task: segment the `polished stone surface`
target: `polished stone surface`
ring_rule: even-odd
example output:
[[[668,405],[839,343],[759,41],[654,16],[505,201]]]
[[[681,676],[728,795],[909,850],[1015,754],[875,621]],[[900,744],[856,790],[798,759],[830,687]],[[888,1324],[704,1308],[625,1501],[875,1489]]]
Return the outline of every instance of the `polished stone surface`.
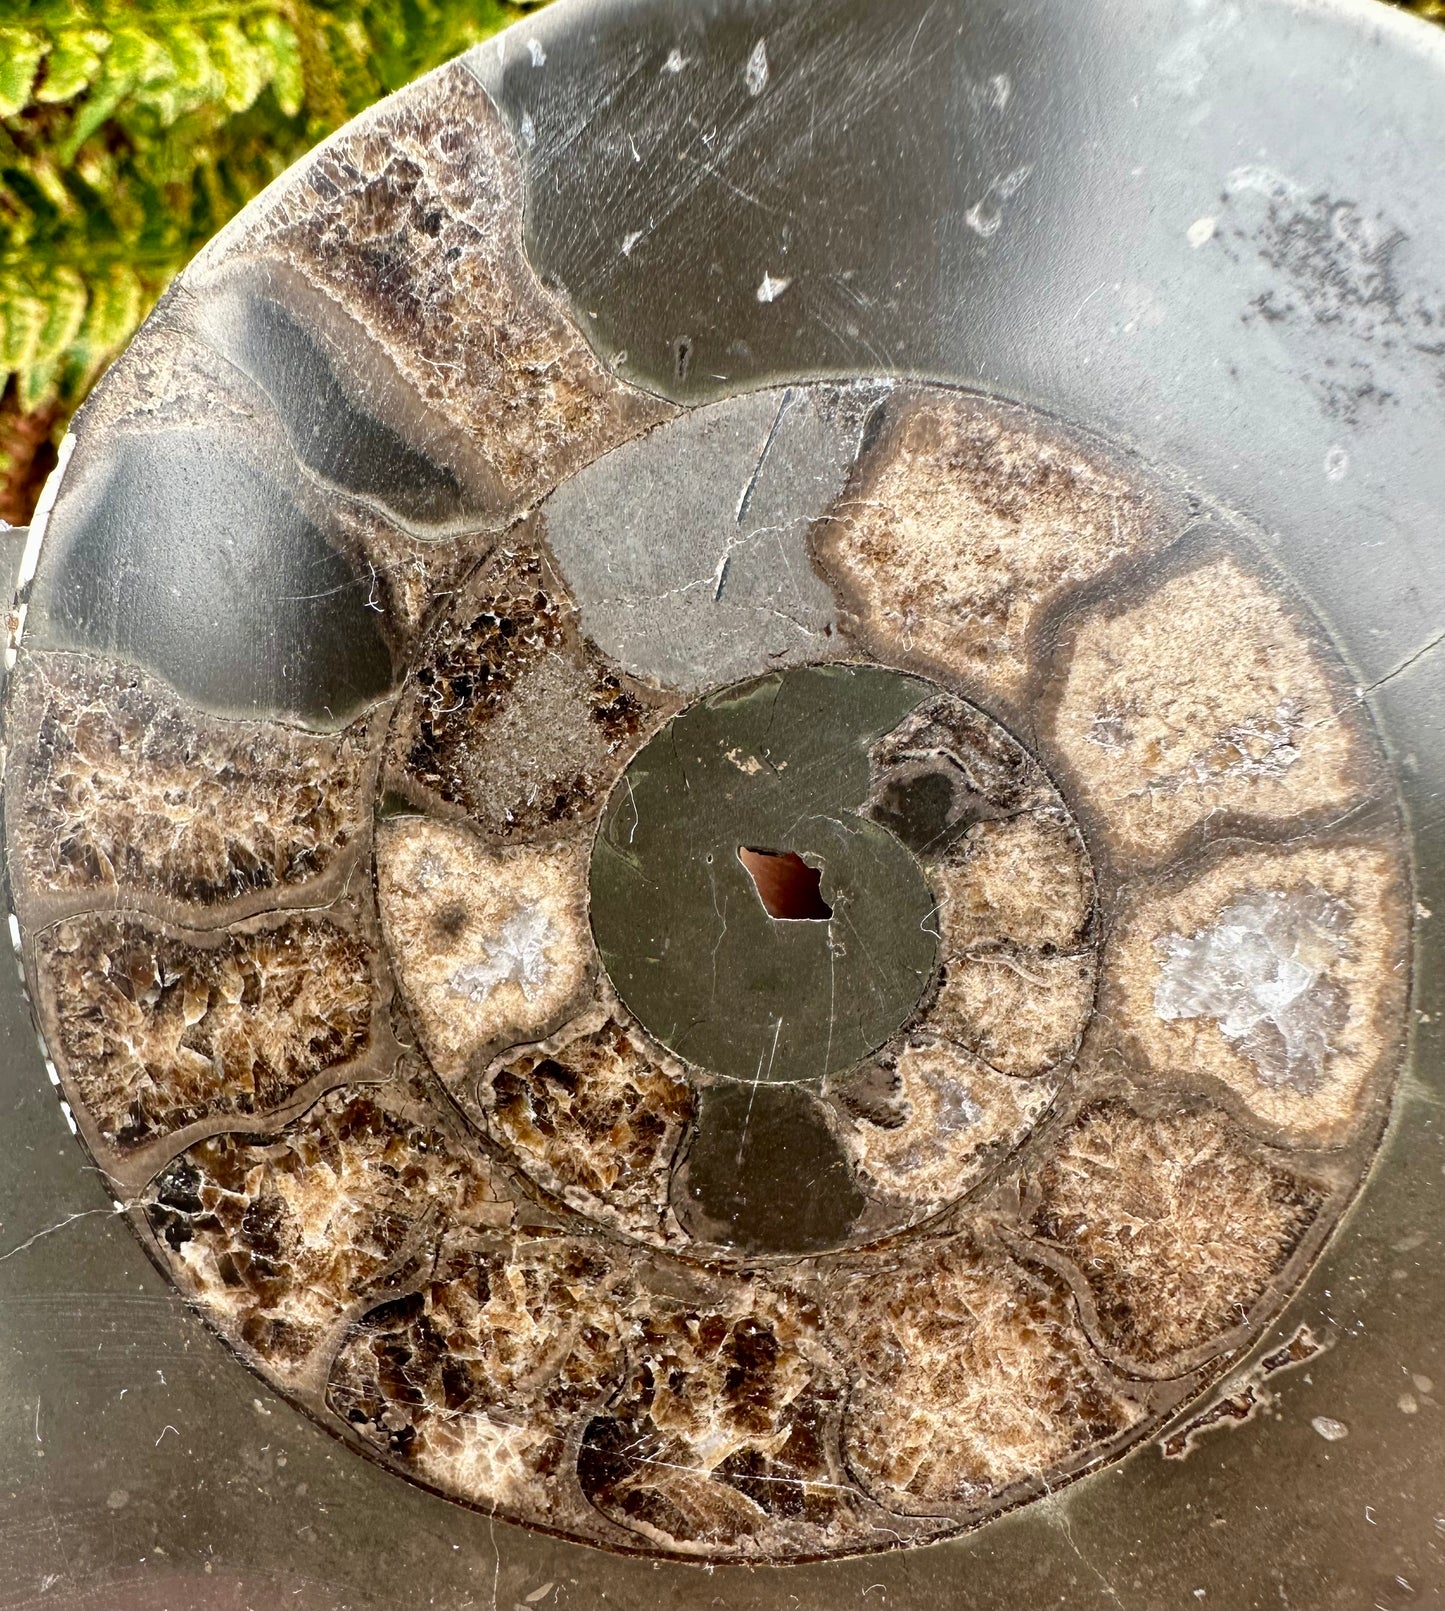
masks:
[[[289,1523],[251,1557],[319,1603],[509,1596],[522,1603],[874,1603],[1041,1602],[1344,1604],[1426,1593],[1440,1548],[1411,1504],[1437,1399],[1423,1269],[1439,1257],[1431,1002],[1406,990],[1429,950],[1440,724],[1431,606],[1439,304],[1423,270],[1442,219],[1426,202],[1439,45],[1397,18],[1221,7],[1064,29],[1046,0],[951,12],[829,3],[774,11],[560,6],[370,112],[239,219],[181,280],[87,407],[23,572],[7,707],[6,850],[15,932],[44,1052],[14,1058],[82,1138],[37,1183],[89,1167],[183,1296],[257,1375],[357,1452],[481,1513],[447,1507],[319,1438],[206,1342],[121,1339],[121,1397],[91,1400],[102,1468],[242,1450],[250,1515]],[[124,1331],[135,1254],[97,1201],[14,1224],[21,1344],[56,1304]],[[139,1475],[103,1495],[112,1530],[143,1514],[154,1595],[205,1600],[206,1481],[155,1502]],[[13,1446],[52,1462],[107,1367],[31,1353],[37,1385]],[[68,1544],[39,1598],[103,1593],[95,1530],[49,1502],[67,1463],[11,1478]],[[815,870],[794,918],[742,852]],[[135,1435],[148,1348],[170,1420]],[[1297,1540],[1326,1513],[1348,1559]],[[1291,95],[1259,93],[1259,63],[1287,61]],[[717,1563],[710,1581],[627,1554]],[[886,1562],[769,1567],[890,1548]]]

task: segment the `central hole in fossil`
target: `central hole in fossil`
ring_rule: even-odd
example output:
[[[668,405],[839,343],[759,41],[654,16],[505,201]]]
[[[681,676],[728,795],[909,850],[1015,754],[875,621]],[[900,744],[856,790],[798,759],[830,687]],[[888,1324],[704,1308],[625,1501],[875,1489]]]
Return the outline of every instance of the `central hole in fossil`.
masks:
[[[822,899],[819,888],[822,870],[811,866],[795,851],[782,852],[739,846],[737,855],[751,878],[764,907],[770,917],[779,920],[826,920],[832,917],[832,908]]]

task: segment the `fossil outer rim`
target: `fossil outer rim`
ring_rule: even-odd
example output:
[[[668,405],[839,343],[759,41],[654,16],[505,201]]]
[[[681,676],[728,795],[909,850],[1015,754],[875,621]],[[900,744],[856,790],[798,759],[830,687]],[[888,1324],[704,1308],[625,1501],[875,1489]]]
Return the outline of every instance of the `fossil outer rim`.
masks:
[[[1112,1455],[1204,1387],[1295,1286],[1366,1169],[1399,1053],[1409,899],[1389,774],[1322,633],[1229,534],[1170,565],[1185,519],[1170,489],[1051,420],[944,389],[894,382],[783,387],[675,417],[606,374],[521,257],[515,155],[482,94],[455,68],[386,103],[300,170],[317,176],[347,152],[335,213],[376,204],[382,239],[415,245],[417,297],[391,306],[284,185],[227,237],[226,252],[276,268],[238,293],[214,249],[184,282],[199,305],[223,281],[243,312],[150,325],[91,405],[43,547],[8,705],[7,850],[29,982],[58,1081],[97,1163],[144,1192],[152,1255],[267,1382],[383,1462],[456,1499],[603,1546],[723,1560],[811,1559],[947,1535]],[[945,916],[959,942],[935,1004],[945,1031],[834,1091],[821,1123],[870,1213],[904,1215],[882,1247],[800,1250],[789,1273],[684,1266],[692,1236],[666,1183],[692,1122],[675,1074],[607,999],[585,954],[524,1040],[509,1002],[547,961],[542,922],[461,956],[523,886],[547,893],[546,923],[590,946],[572,843],[588,847],[609,769],[668,717],[666,609],[634,619],[586,567],[581,489],[699,450],[713,454],[684,490],[718,619],[693,641],[705,684],[756,640],[779,579],[753,530],[776,525],[784,568],[801,561],[782,663],[870,658],[930,676],[1014,722],[1037,702],[1037,748],[1079,809],[1109,906],[1102,990],[1132,1016],[1086,1027],[1094,977],[1078,960],[1097,920],[1063,821],[986,744],[972,751],[995,811],[969,826]],[[497,670],[484,723],[410,712],[402,689],[384,767],[432,816],[371,824],[371,750],[355,771],[276,703],[284,757],[235,713],[152,619],[66,616],[60,582],[85,560],[93,499],[178,440],[228,407],[253,411],[276,473],[237,469],[234,497],[371,574],[393,659]],[[490,463],[457,453],[404,509],[343,456],[307,461],[298,400],[251,359],[198,406],[194,381],[245,321],[289,299],[297,352],[311,339],[293,311],[333,301],[309,364],[352,343],[369,389],[344,405],[386,415],[377,453],[445,444],[478,396],[507,395]],[[519,300],[499,360],[427,321],[470,297],[439,266],[454,246],[463,264],[505,265]],[[177,851],[174,814],[204,781],[275,778],[284,763],[334,770],[271,822],[226,790]],[[428,618],[428,596],[486,586],[533,638],[532,658],[497,657],[467,621]],[[419,541],[428,519],[497,530],[529,508],[537,586],[508,573],[492,540]],[[368,139],[408,151],[414,194],[435,198],[435,252],[385,188]],[[471,155],[496,182],[492,214],[472,215],[452,152],[426,149],[459,112],[472,116]],[[479,766],[475,732],[538,732],[537,711],[572,721],[561,759],[525,743]],[[441,1004],[473,1016],[428,1070],[396,1052]],[[373,838],[418,899],[376,912],[353,875],[370,864]],[[492,908],[445,912],[423,900],[430,854],[438,887],[486,868]],[[431,922],[462,960],[428,976],[397,927]],[[356,962],[343,977],[307,916],[321,887]],[[986,1117],[959,1070],[1013,1109],[973,1154],[959,1140]],[[706,479],[726,488],[739,453],[753,478],[721,527]],[[462,342],[444,382],[417,365],[422,339]],[[1070,1087],[1017,1153],[1029,1092],[1053,1101],[1060,1067]],[[989,1185],[969,1214],[935,1222],[940,1190]],[[1050,883],[1043,913],[1011,903],[1023,866]],[[1212,1201],[1249,1222],[1243,1242],[1196,1217]],[[1127,1201],[1111,1193],[1099,1157],[1128,1161]],[[536,389],[539,352],[568,377],[562,392]],[[526,817],[537,779],[557,786],[541,822]],[[609,552],[635,568],[652,562],[633,542]],[[1294,993],[1267,1012],[1262,979]],[[562,1296],[587,1319],[559,1330]],[[937,1317],[908,1301],[926,1283]],[[292,699],[258,682],[246,699]]]

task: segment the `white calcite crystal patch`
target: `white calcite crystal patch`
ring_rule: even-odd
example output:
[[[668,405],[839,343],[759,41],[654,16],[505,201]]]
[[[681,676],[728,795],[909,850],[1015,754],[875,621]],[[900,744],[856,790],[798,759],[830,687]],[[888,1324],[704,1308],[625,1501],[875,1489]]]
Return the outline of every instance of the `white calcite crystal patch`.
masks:
[[[1348,1022],[1349,1006],[1343,989],[1329,976],[1332,965],[1346,951],[1350,914],[1343,902],[1315,888],[1292,893],[1276,890],[1247,892],[1228,906],[1217,922],[1190,936],[1167,934],[1154,941],[1162,960],[1153,1006],[1160,1019],[1212,1018],[1223,1036],[1252,1060],[1264,1085],[1288,1086],[1307,1094],[1320,1084],[1325,1061]]]
[[[519,907],[501,926],[496,935],[481,942],[488,955],[484,961],[464,964],[455,971],[448,985],[452,992],[478,1003],[485,1002],[499,985],[515,983],[529,1002],[544,988],[549,971],[548,951],[556,938],[553,926],[546,913],[539,906]]]
[[[1335,1146],[1356,1133],[1372,1110],[1398,1054],[1408,981],[1408,881],[1396,848],[1381,842],[1318,843],[1275,847],[1227,845],[1189,876],[1142,882],[1125,895],[1104,952],[1096,1023],[1155,1081],[1224,1089],[1252,1121],[1296,1144]]]
[[[448,1080],[479,1070],[487,1058],[506,1046],[545,1035],[576,1010],[592,973],[593,954],[586,916],[586,846],[491,849],[467,828],[411,817],[382,825],[377,838],[377,879],[382,925],[409,1012],[433,1066]]]

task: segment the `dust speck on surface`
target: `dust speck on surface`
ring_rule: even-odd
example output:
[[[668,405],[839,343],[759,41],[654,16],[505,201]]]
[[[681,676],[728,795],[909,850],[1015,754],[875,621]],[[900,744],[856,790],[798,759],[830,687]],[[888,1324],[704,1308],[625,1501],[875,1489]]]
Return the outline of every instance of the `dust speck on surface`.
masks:
[[[767,47],[765,38],[759,38],[750,52],[744,71],[744,81],[750,96],[757,97],[767,85],[770,71]]]

